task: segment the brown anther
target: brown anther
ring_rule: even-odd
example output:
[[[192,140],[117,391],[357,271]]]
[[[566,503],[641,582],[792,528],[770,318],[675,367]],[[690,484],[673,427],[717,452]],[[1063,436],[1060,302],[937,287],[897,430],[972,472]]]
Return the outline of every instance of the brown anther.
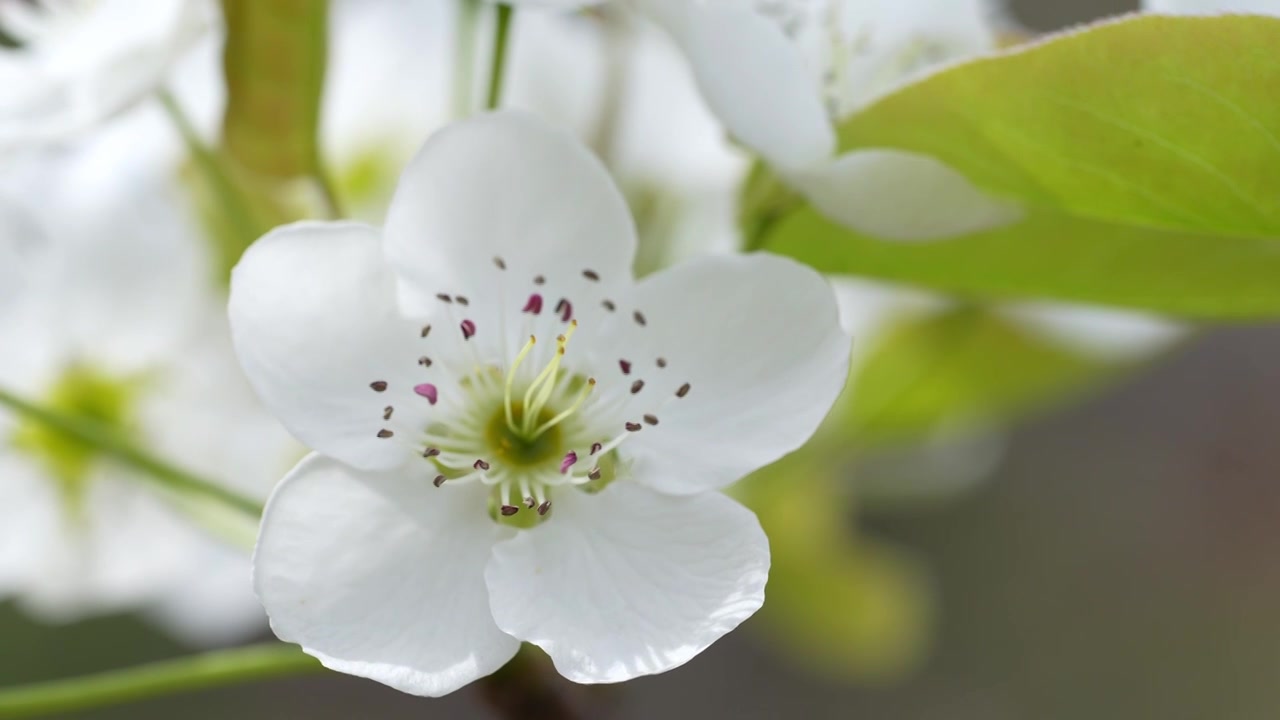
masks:
[[[625,429],[631,432],[636,432],[641,431],[642,427],[639,423],[631,422],[627,422],[625,425]]]
[[[631,363],[624,359],[619,359],[619,365],[621,370],[624,375],[630,374],[631,368]]]
[[[388,383],[384,381],[375,381],[370,384],[370,386],[374,391],[379,392],[383,392],[388,388]]]
[[[676,397],[681,398],[685,397],[691,389],[691,384],[686,382],[678,389],[676,393]]]
[[[595,481],[600,479],[602,475],[602,472],[599,467],[593,467],[588,473],[587,477],[591,480]]]
[[[442,474],[436,476],[433,481],[433,485],[438,488],[442,486],[446,482],[447,478]]]
[[[551,506],[551,500],[546,500],[537,507],[537,511],[540,516],[545,516],[548,512]]]
[[[433,364],[431,359],[426,356],[421,356],[418,360],[418,365],[425,367],[429,367]]]
[[[602,303],[603,306],[607,311],[612,312],[616,310],[616,306],[614,302],[606,299]]]
[[[383,417],[384,420],[389,420],[392,416],[394,410],[393,406],[388,406],[384,408]]]
[[[460,305],[465,306],[469,306],[469,301],[467,297],[459,295],[455,295],[454,300]]]
[[[545,284],[545,277],[541,275],[536,275],[533,280],[534,284],[540,286]]]
[[[433,447],[429,447],[424,450],[423,455],[424,458],[431,458],[440,455],[440,450]]]
[[[636,394],[642,390],[644,386],[644,380],[637,380],[632,383],[630,390],[631,394]]]
[[[641,326],[645,326],[647,322],[645,316],[638,310],[633,312],[633,317],[636,323]]]
[[[584,269],[582,272],[583,276],[589,280],[594,281],[598,281],[600,278],[599,274],[592,270],[588,269]]]
[[[648,424],[652,426],[656,426],[659,422],[658,418],[654,415],[650,414],[645,414],[642,419]]]
[[[484,471],[488,471],[490,468],[490,464],[482,459],[477,459],[473,464],[473,468],[479,470]]]
[[[517,506],[507,505],[502,505],[500,509],[501,515],[508,517],[514,515],[519,512],[519,508]]]
[[[420,335],[421,338],[426,338],[430,333],[432,325],[428,324],[423,326]]]
[[[394,434],[392,430],[386,429],[381,429],[377,434],[377,438],[386,439],[392,437]]]
[[[537,505],[537,501],[532,497],[527,497],[523,500],[525,504],[528,509],[534,509]]]
[[[667,365],[667,360],[661,356],[656,359],[656,366],[660,368],[665,368]]]
[[[505,270],[506,266],[505,262],[501,257],[495,256],[492,260],[499,270]]]
[[[437,293],[436,298],[446,303],[452,303],[453,301],[452,297],[445,293]]]
[[[601,443],[597,442],[592,444],[590,451],[590,455],[593,455],[602,450],[603,446]]]

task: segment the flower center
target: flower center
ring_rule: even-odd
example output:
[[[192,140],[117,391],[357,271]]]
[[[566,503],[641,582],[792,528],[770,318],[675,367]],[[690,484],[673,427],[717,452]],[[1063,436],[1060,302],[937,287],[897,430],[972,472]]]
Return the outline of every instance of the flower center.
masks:
[[[48,391],[43,404],[52,411],[71,419],[88,420],[112,432],[127,434],[133,428],[138,382],[106,376],[84,365],[73,365],[67,369]],[[86,496],[91,465],[100,453],[96,447],[78,438],[69,435],[46,423],[24,418],[16,427],[11,438],[13,446],[33,458],[57,484],[59,494],[69,515],[79,517]]]

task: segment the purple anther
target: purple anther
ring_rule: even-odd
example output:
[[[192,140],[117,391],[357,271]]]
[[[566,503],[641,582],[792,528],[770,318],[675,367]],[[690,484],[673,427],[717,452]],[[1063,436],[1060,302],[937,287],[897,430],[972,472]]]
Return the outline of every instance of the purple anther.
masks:
[[[473,468],[477,470],[484,471],[488,471],[490,468],[490,464],[482,459],[477,459],[473,464]]]
[[[414,385],[414,392],[418,395],[428,400],[430,404],[435,405],[438,400],[438,391],[435,385],[428,383]]]
[[[536,293],[530,295],[521,312],[528,313],[537,315],[541,313],[543,306],[543,299],[541,295]]]
[[[476,334],[476,325],[471,319],[464,319],[460,324],[461,330],[465,340],[468,340]]]
[[[619,359],[619,365],[621,370],[624,375],[629,374],[631,370],[632,364],[628,361],[624,359]]]
[[[572,318],[572,305],[568,299],[561,298],[556,305],[556,311],[563,322],[569,322]]]
[[[566,474],[571,466],[577,462],[578,458],[576,452],[571,451],[565,455],[560,465],[560,471],[562,474]]]

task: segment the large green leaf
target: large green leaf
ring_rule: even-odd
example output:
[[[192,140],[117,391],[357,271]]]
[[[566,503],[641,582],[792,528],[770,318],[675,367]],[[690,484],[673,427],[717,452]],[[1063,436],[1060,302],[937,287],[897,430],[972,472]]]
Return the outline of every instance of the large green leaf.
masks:
[[[852,117],[840,129],[842,150],[885,147],[936,155],[991,192],[1022,202],[1028,211],[1024,220],[1004,228],[921,245],[881,242],[837,226],[805,206],[795,211],[783,196],[767,230],[766,248],[798,258],[825,272],[846,273],[917,284],[976,299],[1044,298],[1116,305],[1203,319],[1253,319],[1280,316],[1280,98],[1274,91],[1280,84],[1280,19],[1244,16],[1198,18],[1146,16],[1105,24],[1013,52],[960,65],[899,90]]]
[[[891,147],[935,155],[986,188],[1033,205],[1120,223],[1225,234],[1280,237],[1280,61],[1280,18],[1253,16],[1191,17],[1140,16],[1097,26],[1006,54],[964,64],[911,85],[848,119],[840,129],[841,149]]]
[[[970,308],[904,320],[879,338],[845,392],[844,418],[864,443],[919,439],[944,430],[956,431],[1000,422],[1085,390],[1120,369],[1115,364],[1103,362],[1062,347],[990,311]]]

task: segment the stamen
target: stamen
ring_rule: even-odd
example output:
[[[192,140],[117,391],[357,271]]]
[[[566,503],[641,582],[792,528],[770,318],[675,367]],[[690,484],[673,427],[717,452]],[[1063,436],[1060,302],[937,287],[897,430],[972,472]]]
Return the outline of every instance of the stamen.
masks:
[[[429,447],[424,450],[422,456],[425,458],[430,458],[435,457],[440,455],[440,450],[434,447]]]
[[[388,406],[384,408],[383,417],[384,420],[390,420],[394,411],[393,406]]]
[[[645,414],[643,417],[644,422],[652,426],[656,426],[659,422],[658,418],[654,415],[650,414]]]
[[[499,270],[506,270],[506,265],[504,260],[500,256],[495,256],[493,259],[494,264],[496,265]]]
[[[503,481],[501,488],[502,504],[500,511],[503,516],[510,516],[516,514],[519,508],[510,503],[510,483]]]
[[[541,275],[534,276],[533,283],[536,285],[540,286],[545,284],[545,277]]]
[[[431,405],[435,405],[438,400],[438,391],[435,385],[428,383],[415,385],[413,389],[416,394],[428,400]]]
[[[602,305],[607,311],[612,312],[616,310],[616,306],[615,303],[607,299],[602,302]]]
[[[551,500],[545,500],[537,507],[537,511],[540,516],[545,516],[548,512],[551,506]]]
[[[474,321],[465,318],[460,324],[460,327],[465,341],[468,340],[476,334],[476,327]]]
[[[502,516],[509,517],[514,515],[520,511],[518,507],[511,505],[507,505],[505,504],[500,507],[500,512]]]
[[[454,298],[457,303],[462,306],[469,306],[469,301],[467,297],[460,295],[455,295]]]
[[[427,338],[431,331],[432,326],[429,324],[423,326],[420,333],[420,338]]]
[[[378,431],[377,436],[378,438],[385,439],[390,438],[394,436],[394,432],[385,428]]]
[[[665,368],[667,365],[667,360],[662,357],[658,357],[656,360],[657,367],[661,368]]]
[[[523,313],[530,313],[536,315],[541,313],[543,306],[543,299],[541,295],[537,293],[531,294],[522,310]]]
[[[589,280],[594,281],[599,281],[600,277],[598,273],[590,269],[584,269],[582,272],[583,276]]]
[[[633,317],[636,323],[641,326],[645,326],[647,323],[645,316],[638,310],[633,312]]]
[[[577,462],[578,458],[576,452],[571,451],[565,455],[560,465],[560,474],[567,474],[569,468]]]
[[[625,429],[631,432],[636,432],[641,431],[642,427],[639,423],[631,422],[625,422]]]
[[[602,449],[603,445],[598,442],[592,444],[590,451],[590,455],[594,455]]]
[[[423,367],[432,367],[433,361],[427,356],[421,356],[418,360],[418,364]]]
[[[482,459],[477,459],[473,464],[473,468],[477,470],[484,471],[488,471],[491,467],[489,463]]]
[[[370,384],[370,386],[373,390],[380,393],[385,391],[388,387],[388,383],[384,381],[376,381]]]
[[[524,412],[522,420],[522,430],[527,434],[531,429],[534,422],[549,398],[557,383],[557,374],[561,360],[565,353],[567,344],[577,327],[577,321],[573,320],[566,334],[557,337],[558,346],[552,360],[544,370],[536,377],[527,390],[524,399]]]
[[[677,398],[684,398],[688,394],[691,389],[691,384],[686,382],[677,390],[676,395]]]
[[[437,293],[436,298],[446,303],[452,304],[453,300],[451,296],[445,293]]]
[[[619,359],[619,365],[621,370],[624,375],[630,374],[632,364],[628,361],[624,359]]]
[[[516,431],[513,415],[511,399],[511,390],[518,370],[522,363],[536,343],[536,336],[530,335],[529,339],[516,357],[507,375],[504,390],[504,403],[506,419],[508,427],[512,432]]]
[[[433,485],[438,488],[442,486],[448,479],[442,474],[435,476],[433,481]]]
[[[630,390],[631,394],[636,394],[642,390],[644,386],[644,380],[637,380],[632,383]]]
[[[587,477],[592,481],[601,479],[602,474],[601,469],[597,466],[594,467],[588,472]]]
[[[572,317],[572,305],[569,300],[562,298],[557,302],[556,310],[563,322],[569,322]]]
[[[537,501],[533,497],[529,496],[530,497],[525,497],[525,504],[528,509],[533,509],[538,505]]]
[[[529,482],[527,478],[521,478],[520,483],[521,494],[524,498],[524,502],[527,508],[532,509],[536,506],[537,501],[531,496]]]
[[[596,385],[596,380],[589,377],[587,383],[580,392],[578,397],[570,407],[555,416],[537,428],[533,433],[533,437],[537,437],[547,430],[563,421],[577,411],[584,403],[588,395]]]

